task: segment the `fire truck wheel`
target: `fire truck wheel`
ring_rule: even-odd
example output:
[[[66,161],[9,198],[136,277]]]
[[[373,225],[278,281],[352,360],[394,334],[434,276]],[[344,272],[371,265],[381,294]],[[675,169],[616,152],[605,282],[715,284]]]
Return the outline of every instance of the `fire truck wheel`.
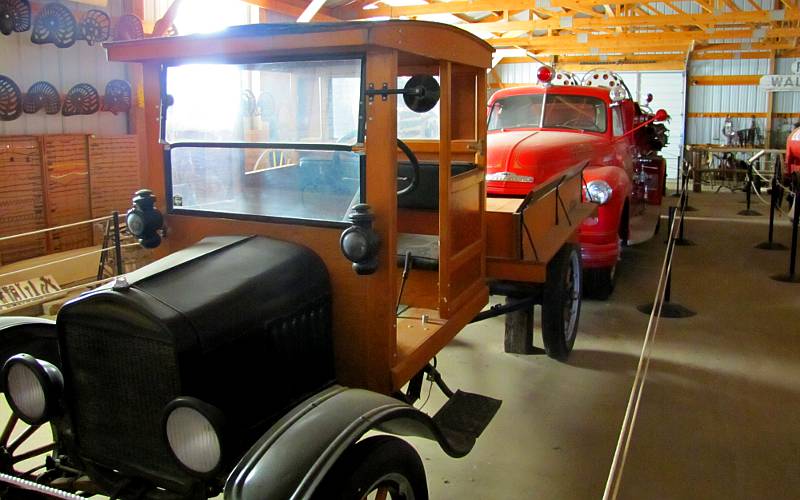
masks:
[[[544,345],[548,356],[558,359],[566,358],[573,347],[577,333],[582,293],[582,276],[580,251],[578,245],[566,244],[556,255],[548,265],[547,274],[544,290],[542,308],[542,332]]]
[[[317,498],[344,500],[360,498],[389,498],[393,500],[428,500],[427,483],[423,464],[416,450],[405,441],[393,436],[382,435],[367,438],[350,447],[339,459],[328,473],[317,491]]]
[[[607,300],[614,290],[616,278],[616,265],[611,267],[587,269],[584,274],[585,284],[585,293],[588,298],[599,300]]]

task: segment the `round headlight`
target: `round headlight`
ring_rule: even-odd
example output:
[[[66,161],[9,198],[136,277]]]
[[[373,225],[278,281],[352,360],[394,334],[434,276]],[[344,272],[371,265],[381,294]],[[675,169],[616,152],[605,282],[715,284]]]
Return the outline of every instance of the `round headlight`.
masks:
[[[601,205],[607,203],[610,199],[613,191],[610,185],[606,182],[602,180],[595,180],[588,183],[586,188],[587,194],[590,200]]]
[[[370,241],[364,230],[345,231],[341,238],[341,247],[342,251],[348,260],[355,262],[361,262],[370,256]]]
[[[18,354],[8,359],[3,368],[3,380],[8,401],[17,416],[30,425],[40,425],[49,419],[57,405],[64,384],[62,375],[58,368],[49,362],[37,359],[27,354]]]
[[[165,431],[170,450],[180,464],[194,474],[203,475],[210,475],[216,472],[221,464],[222,448],[220,433],[222,418],[220,412],[214,407],[194,398],[183,397],[175,399],[166,407]]]

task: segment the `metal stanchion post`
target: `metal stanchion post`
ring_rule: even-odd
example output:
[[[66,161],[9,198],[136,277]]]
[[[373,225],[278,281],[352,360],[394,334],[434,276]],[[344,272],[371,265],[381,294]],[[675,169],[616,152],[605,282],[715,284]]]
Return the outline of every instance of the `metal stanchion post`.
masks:
[[[789,266],[789,274],[776,275],[772,277],[774,280],[778,281],[794,283],[800,283],[800,276],[797,275],[796,270],[796,262],[798,246],[798,226],[800,226],[800,204],[797,199],[798,193],[795,194],[794,209],[794,214],[792,224],[792,235]]]
[[[121,275],[124,271],[122,259],[121,242],[120,234],[119,215],[118,211],[114,211],[112,215],[114,230],[115,261],[116,271],[117,275]]]
[[[664,240],[664,243],[669,243],[669,238],[671,234],[671,230],[675,216],[676,211],[678,207],[672,206],[671,205],[668,209],[668,221],[667,232],[668,234],[667,239]]]
[[[685,219],[685,214],[686,210],[685,209],[681,211],[680,217],[679,236],[675,241],[675,245],[682,246],[692,246],[696,244],[693,241],[689,240],[684,237]],[[684,191],[683,196],[680,201],[682,207],[688,207],[688,192]]]
[[[753,179],[754,176],[753,171],[753,167],[752,163],[748,163],[748,167],[746,175],[747,179],[746,184],[746,201],[747,209],[739,212],[738,211],[738,215],[749,216],[757,216],[762,215],[756,211],[751,209],[751,193],[754,188]]]
[[[780,243],[776,243],[773,239],[774,235],[774,221],[776,208],[779,205],[781,188],[778,180],[781,174],[780,157],[778,157],[775,163],[773,177],[771,183],[770,210],[770,214],[768,234],[768,240],[755,246],[755,248],[767,250],[786,250],[786,246]]]

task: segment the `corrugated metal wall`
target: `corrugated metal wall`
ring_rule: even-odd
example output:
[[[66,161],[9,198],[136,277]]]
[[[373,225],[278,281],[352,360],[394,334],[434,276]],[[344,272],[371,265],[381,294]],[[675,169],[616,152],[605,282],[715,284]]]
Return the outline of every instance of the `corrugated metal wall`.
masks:
[[[689,85],[689,113],[767,113],[767,92],[754,85]],[[692,76],[750,75],[769,75],[769,59],[733,59],[731,60],[711,60],[691,61],[690,66],[690,83]],[[687,127],[687,142],[693,144],[723,144],[725,140],[721,133],[725,117],[689,117]],[[772,112],[779,113],[800,113],[800,92],[775,92]],[[799,119],[776,117],[773,121],[773,147],[780,148],[792,126]],[[776,59],[775,74],[791,74],[791,64],[799,60],[795,58]],[[735,118],[731,118],[735,129],[749,128],[752,122],[751,118]],[[766,129],[766,118],[756,118],[755,122],[763,134],[770,133]]]
[[[653,108],[664,108],[672,118],[668,124],[670,131],[670,141],[668,145],[662,152],[668,163],[668,174],[670,178],[676,177],[684,136],[683,126],[684,122],[684,73],[676,71],[670,71],[644,72],[619,72],[629,89],[636,102],[644,102],[648,93],[652,93],[655,97]],[[536,72],[540,65],[536,63],[514,63],[498,65],[497,71],[504,83],[531,83],[537,81]]]
[[[10,77],[20,88],[24,94],[33,83],[42,80],[50,82],[63,95],[77,83],[90,83],[103,96],[107,82],[113,79],[127,79],[126,66],[120,63],[107,62],[105,50],[99,45],[89,46],[84,40],[77,41],[72,47],[61,49],[52,44],[38,45],[31,43],[31,31],[0,37],[0,74]],[[107,135],[128,133],[126,113],[115,115],[107,111],[85,116],[46,115],[42,110],[35,114],[25,114],[12,121],[0,122],[0,135],[26,135],[76,133],[100,133]],[[121,0],[110,0],[105,10],[114,18],[122,14]],[[93,7],[71,3],[66,4],[74,13],[88,10]]]

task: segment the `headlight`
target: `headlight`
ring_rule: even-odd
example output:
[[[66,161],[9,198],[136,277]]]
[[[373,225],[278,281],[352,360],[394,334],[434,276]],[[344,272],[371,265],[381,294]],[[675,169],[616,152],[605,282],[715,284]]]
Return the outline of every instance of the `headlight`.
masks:
[[[58,406],[58,401],[64,386],[63,377],[59,369],[49,362],[37,359],[27,354],[18,354],[8,359],[3,368],[3,380],[8,401],[17,416],[30,425],[39,425],[47,421]]]
[[[170,450],[179,463],[191,472],[200,475],[210,475],[215,473],[221,464],[222,450],[220,435],[222,424],[222,416],[220,411],[214,407],[194,398],[180,397],[168,404],[165,410],[165,431]]]
[[[610,185],[606,182],[602,180],[595,180],[588,183],[586,189],[588,197],[591,201],[602,205],[606,203],[610,200],[613,191]]]

